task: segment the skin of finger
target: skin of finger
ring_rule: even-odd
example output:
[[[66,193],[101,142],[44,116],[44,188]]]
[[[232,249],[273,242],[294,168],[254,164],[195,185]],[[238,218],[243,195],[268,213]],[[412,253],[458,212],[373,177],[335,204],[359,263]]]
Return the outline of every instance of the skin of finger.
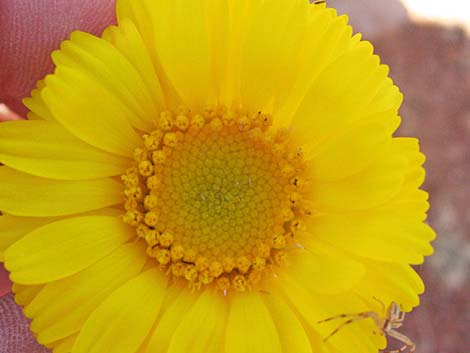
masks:
[[[9,109],[5,104],[1,103],[0,104],[0,122],[15,120],[21,120],[21,117]]]
[[[0,264],[0,297],[1,297],[10,292],[11,288],[11,282],[10,282],[8,273],[5,269],[3,265],[4,264]]]
[[[109,25],[115,23],[115,0],[0,0],[0,101],[9,106],[11,110],[24,117],[27,111],[20,100],[28,95],[34,86],[36,81],[41,79],[47,74],[52,72],[53,68],[50,53],[59,47],[61,41],[68,38],[71,32],[75,30],[80,30],[99,35]]]
[[[11,353],[48,353],[49,351],[45,348],[39,345],[32,334],[29,330],[29,320],[23,315],[20,307],[15,304],[12,293],[0,298],[0,352]]]

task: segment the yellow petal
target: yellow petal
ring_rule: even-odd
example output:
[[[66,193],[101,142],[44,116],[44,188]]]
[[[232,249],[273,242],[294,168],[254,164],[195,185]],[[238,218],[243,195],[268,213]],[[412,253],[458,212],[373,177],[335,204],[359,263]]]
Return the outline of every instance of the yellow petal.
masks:
[[[11,278],[14,282],[22,284],[39,284],[61,279],[79,272],[110,253],[133,236],[133,231],[125,225],[119,217],[90,216],[67,219],[48,224],[33,231],[9,247],[5,253],[5,266],[11,273]]]
[[[396,219],[418,222],[424,221],[427,217],[426,213],[429,208],[429,203],[428,201],[429,197],[428,193],[418,189],[410,190],[404,190],[402,189],[399,194],[387,203],[374,209],[375,212],[382,214],[387,214],[391,217],[396,217]]]
[[[223,349],[223,336],[225,328],[225,322],[227,314],[227,303],[224,297],[217,292],[206,290],[198,299],[191,308],[187,314],[180,318],[180,323],[173,336],[168,349],[168,353],[220,353]]]
[[[377,260],[418,264],[423,263],[423,257],[432,254],[433,250],[429,243],[435,236],[434,231],[427,225],[419,221],[411,221],[389,215],[371,212],[355,213],[330,214],[316,217],[311,221],[310,230],[317,239],[361,256]]]
[[[318,242],[313,234],[313,239],[306,247],[306,249],[299,250],[292,256],[291,265],[286,264],[281,271],[281,273],[287,272],[291,276],[301,283],[305,283],[305,286],[318,293],[329,294],[333,295],[351,289],[365,274],[365,268],[363,264],[343,254],[332,248]]]
[[[83,327],[71,353],[101,353],[105,352],[122,353],[135,353],[148,334],[157,316],[166,292],[166,279],[157,269],[150,269],[131,280],[110,295],[92,314]]]
[[[18,217],[4,214],[0,216],[0,262],[4,262],[4,253],[7,248],[36,228],[60,219],[60,217]],[[122,215],[122,211],[112,208],[108,208],[95,211],[83,213],[82,216],[91,215],[116,216]]]
[[[127,19],[124,19],[119,22],[119,27],[115,26],[108,27],[103,34],[103,39],[107,40],[119,50],[134,67],[138,71],[141,78],[144,82],[156,106],[156,108],[162,110],[164,106],[164,98],[158,75],[152,62],[151,54],[145,44],[141,35],[133,22]]]
[[[307,26],[308,18],[305,14],[308,10],[308,2],[278,0],[264,2],[254,1],[252,7],[242,19],[243,31],[241,38],[240,81],[240,91],[241,101],[249,109],[262,109],[266,107],[281,84],[284,72],[292,61],[292,58],[297,56],[301,48],[301,37],[303,32],[300,28]]]
[[[10,214],[20,216],[32,216],[43,217],[75,214],[115,205],[122,202],[122,184],[111,179],[104,179],[73,181],[60,181],[42,178],[25,174],[3,166],[0,170],[0,209]]]
[[[118,23],[128,17],[137,24],[148,47],[154,51],[154,60],[161,79],[163,70],[166,77],[162,80],[166,90],[165,78],[169,80],[171,86],[175,87],[184,104],[194,107],[199,107],[207,102],[208,94],[211,90],[211,72],[209,44],[205,11],[205,5],[203,0],[198,0],[189,2],[182,0],[176,0],[171,2],[163,1],[145,1],[135,2],[123,0],[117,2]]]
[[[132,157],[134,149],[140,145],[141,141],[139,136],[132,127],[125,109],[122,109],[121,102],[99,83],[99,77],[94,77],[77,69],[62,66],[56,69],[55,74],[46,77],[46,86],[42,92],[42,97],[56,120],[60,122],[67,129],[76,136],[91,145],[112,153],[128,157]]]
[[[0,261],[3,262],[4,260],[4,254],[5,250],[15,242],[33,230],[51,221],[50,219],[44,218],[18,217],[13,216],[4,214],[0,216]]]
[[[51,343],[79,331],[92,312],[100,305],[102,301],[116,289],[130,279],[136,276],[142,269],[147,258],[143,245],[139,243],[132,243],[123,245],[106,257],[84,270],[70,277],[47,284],[30,304],[23,309],[26,316],[33,319],[30,328],[36,335],[39,342],[43,344]],[[65,317],[64,312],[68,313]]]
[[[298,353],[313,353],[307,334],[298,317],[293,311],[282,299],[277,297],[274,295],[265,295],[264,299],[269,309],[274,322],[277,328],[282,347],[282,352],[287,353],[293,352]]]
[[[267,352],[274,353],[281,353],[282,349],[280,339],[272,317],[261,297],[259,293],[254,292],[246,294],[236,293],[231,300],[225,339],[225,353],[263,353]]]
[[[89,34],[77,31],[72,33],[70,40],[62,42],[60,51],[55,51],[52,55],[53,60],[57,67],[67,66],[95,78],[96,84],[103,88],[107,93],[115,99],[118,105],[116,109],[124,111],[131,124],[138,129],[143,130],[151,129],[153,125],[152,121],[162,108],[157,106],[151,94],[138,71],[117,48],[107,41]],[[146,74],[151,75],[152,71]]]
[[[15,283],[13,283],[12,287],[12,291],[15,295],[15,302],[19,305],[24,306],[30,303],[37,295],[42,289],[45,286],[41,285],[23,285]]]
[[[56,343],[52,351],[52,353],[70,353],[78,335],[76,334],[72,335],[65,339],[60,341],[61,342]]]
[[[367,266],[367,273],[363,278],[355,287],[355,291],[365,299],[373,302],[376,298],[387,305],[393,301],[399,303],[402,311],[409,311],[414,307],[418,305],[420,301],[418,295],[424,293],[424,285],[418,274],[414,271],[412,267],[407,264],[390,263],[379,261],[370,260],[365,258],[360,260]]]
[[[227,1],[228,10],[227,19],[228,28],[222,26],[222,32],[226,31],[226,38],[224,41],[224,48],[227,52],[226,57],[221,53],[222,60],[226,59],[226,69],[224,75],[226,79],[222,78],[223,86],[221,93],[221,102],[229,105],[235,102],[240,102],[241,87],[240,89],[241,80],[240,77],[241,67],[242,47],[248,26],[253,20],[253,14],[251,10],[253,6],[258,3],[252,1],[244,0],[238,1]]]
[[[425,175],[425,171],[422,166],[425,161],[425,156],[420,152],[418,139],[412,138],[394,138],[392,141],[392,148],[395,153],[403,155],[408,160],[408,169],[405,175],[405,180],[400,194],[404,196],[410,193],[415,193],[417,188],[421,186],[424,181]]]
[[[211,72],[208,35],[206,24],[204,1],[200,0],[189,1],[183,0],[175,0],[171,2],[158,0],[148,4],[150,8],[149,16],[155,16],[153,20],[154,27],[153,38],[160,62],[168,78],[186,105],[193,107],[199,107],[207,103],[207,96],[210,91],[211,78]]]
[[[396,154],[388,153],[379,157],[377,161],[362,171],[353,175],[335,182],[317,182],[314,187],[313,202],[314,207],[320,212],[327,212],[343,210],[360,210],[372,208],[385,203],[398,194],[403,184],[407,167],[407,162],[404,157]]]
[[[24,98],[22,101],[23,103],[30,111],[28,114],[28,120],[45,120],[54,121],[53,117],[47,106],[41,96],[41,92],[45,85],[44,80],[39,80],[37,84],[36,88],[31,91],[31,97]]]
[[[155,22],[160,21],[159,16],[152,15],[152,10],[155,5],[155,0],[143,0],[139,1],[127,0],[118,0],[116,3],[116,10],[119,26],[127,20],[131,20],[135,25],[148,51],[161,85],[165,100],[168,105],[175,106],[181,103],[180,99],[162,67],[159,57],[154,35]]]
[[[116,12],[119,25],[127,20],[131,20],[135,24],[145,43],[149,48],[152,55],[155,44],[152,40],[153,32],[153,18],[150,10],[151,2],[144,0],[137,2],[130,0],[116,0]]]
[[[372,55],[373,47],[369,42],[350,42],[350,50],[333,62],[315,79],[296,113],[292,122],[292,127],[295,131],[296,137],[306,144],[314,144],[333,133],[338,129],[350,123],[370,116],[377,113],[392,111],[396,114],[401,103],[402,96],[391,80],[387,78],[388,68],[379,64],[379,57]],[[377,95],[380,99],[376,100]]]
[[[146,346],[142,349],[142,353],[167,353],[172,338],[181,322],[181,318],[193,307],[198,297],[198,293],[190,293],[189,294],[185,287],[179,294],[170,289],[168,295],[174,295],[176,298],[170,303],[165,303],[165,310],[162,314],[161,318],[152,333]]]
[[[276,116],[283,117],[286,122],[290,122],[298,109],[302,102],[307,103],[306,96],[319,74],[324,71],[326,66],[333,62],[347,50],[349,49],[352,32],[351,26],[347,26],[347,16],[337,16],[336,10],[329,8],[325,9],[318,6],[311,6],[309,17],[303,40],[303,47],[297,58],[293,61],[285,71],[285,78],[282,88],[278,90],[275,106],[275,110]],[[313,118],[313,116],[304,116],[305,119],[309,118]],[[303,113],[299,110],[298,116]]]
[[[41,120],[36,121],[19,121],[7,122],[0,125],[0,162],[12,168],[31,174],[48,178],[72,180],[94,179],[122,174],[128,166],[129,160],[103,152],[88,145],[71,134],[57,123]]]
[[[209,52],[210,57],[211,75],[209,79],[211,82],[208,93],[209,101],[215,103],[228,105],[232,103],[231,101],[226,99],[229,94],[227,84],[228,83],[227,76],[229,56],[229,50],[228,52],[231,20],[229,10],[230,5],[228,1],[212,0],[204,0],[204,4],[207,18],[207,25]]]
[[[311,165],[313,182],[320,181],[328,182],[335,181],[354,174],[362,170],[381,155],[383,155],[386,149],[391,144],[391,134],[383,123],[373,121],[355,125],[321,145],[318,150],[312,153],[309,157]]]

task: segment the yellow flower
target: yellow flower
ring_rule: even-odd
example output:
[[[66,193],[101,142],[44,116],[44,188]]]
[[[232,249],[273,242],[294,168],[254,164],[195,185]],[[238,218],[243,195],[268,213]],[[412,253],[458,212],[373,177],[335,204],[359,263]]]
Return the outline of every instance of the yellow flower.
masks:
[[[375,352],[386,345],[370,319],[347,326],[326,342],[322,341],[338,324],[317,322],[337,314],[372,311],[384,316],[380,303],[396,302],[407,312],[417,305],[424,285],[409,264],[420,264],[432,251],[433,230],[425,224],[428,194],[418,189],[425,178],[417,139],[391,137],[399,124],[398,110],[403,96],[388,77],[388,69],[373,53],[372,45],[353,34],[345,18],[323,4],[312,5],[306,0],[171,0],[117,0],[118,26],[108,28],[100,39],[77,31],[52,56],[57,67],[24,102],[30,108],[29,120],[0,124],[0,210],[0,259],[11,273],[16,299],[32,322],[31,327],[39,342],[59,353],[166,353],[258,353]]]

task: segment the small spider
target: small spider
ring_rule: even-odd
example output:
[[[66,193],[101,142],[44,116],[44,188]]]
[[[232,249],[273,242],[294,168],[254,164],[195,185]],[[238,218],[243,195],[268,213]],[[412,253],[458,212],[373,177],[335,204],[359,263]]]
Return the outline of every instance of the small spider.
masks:
[[[332,336],[345,326],[354,322],[369,318],[373,319],[379,329],[380,334],[391,337],[405,344],[400,349],[384,351],[383,353],[400,353],[404,352],[408,349],[408,353],[412,353],[415,351],[416,345],[413,341],[406,336],[396,330],[397,329],[402,326],[405,317],[405,313],[401,311],[399,305],[393,301],[388,307],[384,318],[379,317],[378,313],[373,311],[363,312],[352,314],[343,314],[327,318],[318,322],[318,323],[322,323],[337,319],[344,318],[348,319],[340,325],[325,338],[324,341],[328,340]],[[384,308],[385,308],[384,304],[379,301]]]

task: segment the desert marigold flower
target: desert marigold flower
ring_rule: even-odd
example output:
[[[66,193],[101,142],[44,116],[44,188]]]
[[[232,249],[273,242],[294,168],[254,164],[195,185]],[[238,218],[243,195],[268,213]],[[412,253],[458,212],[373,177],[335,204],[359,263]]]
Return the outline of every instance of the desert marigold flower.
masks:
[[[188,352],[251,353],[375,352],[386,345],[383,336],[373,334],[374,322],[362,320],[322,342],[337,324],[317,322],[337,314],[370,311],[385,315],[379,303],[397,302],[407,312],[417,305],[424,285],[409,264],[423,263],[423,256],[432,254],[433,230],[425,224],[428,194],[418,189],[424,180],[423,159],[416,139],[391,137],[401,121],[397,113],[403,97],[388,76],[388,69],[373,53],[372,45],[353,34],[345,16],[338,17],[333,9],[303,0],[189,1],[117,0],[118,25],[108,28],[100,39],[77,31],[52,56],[57,68],[23,101],[30,109],[29,120],[0,124],[0,210],[0,259],[11,273],[17,302],[22,306],[40,343],[59,353],[119,352],[124,353]]]

